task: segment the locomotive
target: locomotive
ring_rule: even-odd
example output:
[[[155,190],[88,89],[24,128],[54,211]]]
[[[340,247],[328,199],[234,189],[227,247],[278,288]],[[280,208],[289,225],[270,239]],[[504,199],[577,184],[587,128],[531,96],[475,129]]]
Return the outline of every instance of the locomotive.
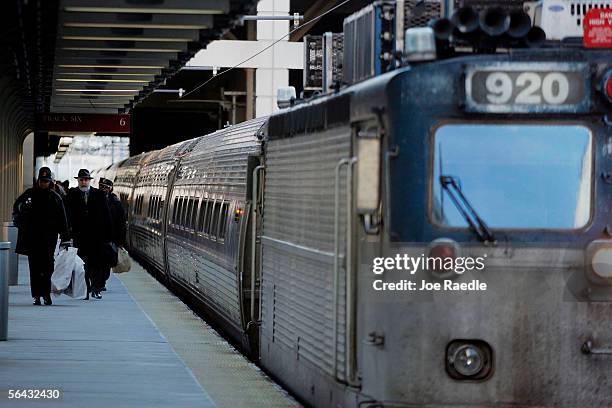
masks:
[[[588,49],[574,43],[548,43],[537,48],[513,48],[492,52],[489,38],[481,51],[451,52],[443,58],[416,58],[379,74],[298,103],[269,117],[255,119],[162,149],[134,156],[97,174],[115,181],[115,190],[129,212],[128,244],[130,252],[205,308],[224,330],[302,401],[314,407],[581,407],[612,406],[612,135],[612,52],[608,49]],[[460,287],[476,279],[486,283],[486,291],[460,290],[420,293],[403,290],[379,292],[380,282],[400,282],[408,276],[395,268],[372,274],[372,258],[394,255],[484,258],[484,269],[460,274],[436,270],[420,270],[415,274],[429,284],[450,279]],[[449,21],[436,21],[433,29],[406,31],[404,44],[412,43],[411,34],[424,35],[417,43],[425,43],[433,31],[438,49],[449,50],[444,33]],[[463,19],[474,11],[460,9]]]

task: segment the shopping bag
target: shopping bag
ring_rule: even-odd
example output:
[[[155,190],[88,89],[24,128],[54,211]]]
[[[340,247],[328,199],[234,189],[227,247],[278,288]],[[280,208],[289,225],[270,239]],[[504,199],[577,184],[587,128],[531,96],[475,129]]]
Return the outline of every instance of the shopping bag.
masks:
[[[114,273],[122,273],[130,271],[131,267],[131,261],[128,251],[121,247],[118,250],[118,261],[116,265],[112,269]]]
[[[86,296],[87,292],[85,277],[84,262],[77,254],[77,248],[71,247],[59,250],[55,258],[55,264],[54,271],[51,278],[51,291],[56,296],[63,294],[75,298],[79,297],[81,298]]]
[[[80,257],[76,256],[70,284],[68,287],[63,293],[73,298],[84,298],[87,294],[87,288],[85,278],[84,262]]]
[[[75,257],[77,257],[77,248],[68,248],[66,249],[61,249],[55,258],[55,262],[54,271],[51,277],[51,291],[57,294],[62,293],[70,284],[75,263]]]

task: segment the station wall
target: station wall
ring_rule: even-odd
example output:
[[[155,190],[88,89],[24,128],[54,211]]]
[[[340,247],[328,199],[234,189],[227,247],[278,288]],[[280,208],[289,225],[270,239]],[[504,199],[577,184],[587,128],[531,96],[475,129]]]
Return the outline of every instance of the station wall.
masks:
[[[24,110],[19,93],[20,89],[15,86],[12,76],[0,76],[0,222],[12,221],[12,205],[15,199],[21,191],[23,184],[23,140],[30,131],[31,118],[24,114]]]

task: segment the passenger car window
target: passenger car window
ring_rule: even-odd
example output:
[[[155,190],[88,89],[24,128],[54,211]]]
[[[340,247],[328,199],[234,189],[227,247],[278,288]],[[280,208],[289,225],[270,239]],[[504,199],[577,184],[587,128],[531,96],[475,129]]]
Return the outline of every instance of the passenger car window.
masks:
[[[213,206],[212,213],[210,229],[210,235],[212,236],[216,236],[217,234],[218,225],[219,213],[220,202],[216,201]]]
[[[179,199],[179,204],[177,214],[177,225],[181,226],[183,225],[183,221],[185,208],[185,197],[181,196]]]
[[[161,198],[163,197],[159,197],[159,201],[157,207],[157,219],[160,220],[161,220],[162,211],[164,207],[164,200]]]
[[[200,212],[199,212],[197,228],[198,231],[203,232],[204,228],[205,217],[209,201],[207,199],[203,199],[201,205]]]
[[[195,201],[193,197],[188,197],[187,202],[188,202],[187,206],[187,210],[186,214],[185,223],[186,228],[191,229],[192,227],[191,221],[195,207]]]
[[[172,223],[175,224],[177,223],[178,205],[179,201],[179,197],[175,197],[174,202],[173,208]]]
[[[194,203],[190,221],[190,227],[192,230],[196,230],[196,228],[198,212],[200,204],[200,200],[198,197],[194,197],[193,200]]]
[[[227,223],[228,218],[229,204],[228,202],[224,202],[221,206],[220,210],[219,231],[219,237],[220,239],[224,239],[226,235]]]

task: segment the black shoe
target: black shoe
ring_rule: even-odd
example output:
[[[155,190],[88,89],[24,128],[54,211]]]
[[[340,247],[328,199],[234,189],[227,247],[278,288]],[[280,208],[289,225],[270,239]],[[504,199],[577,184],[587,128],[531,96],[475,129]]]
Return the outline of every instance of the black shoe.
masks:
[[[100,293],[98,292],[92,292],[92,297],[96,299],[102,299],[102,297]]]
[[[107,291],[107,289],[105,286],[101,288],[101,291]]]
[[[40,297],[37,297],[33,298],[33,305],[41,305],[41,302]]]
[[[52,300],[50,296],[46,297],[44,297],[44,305],[52,305]]]

